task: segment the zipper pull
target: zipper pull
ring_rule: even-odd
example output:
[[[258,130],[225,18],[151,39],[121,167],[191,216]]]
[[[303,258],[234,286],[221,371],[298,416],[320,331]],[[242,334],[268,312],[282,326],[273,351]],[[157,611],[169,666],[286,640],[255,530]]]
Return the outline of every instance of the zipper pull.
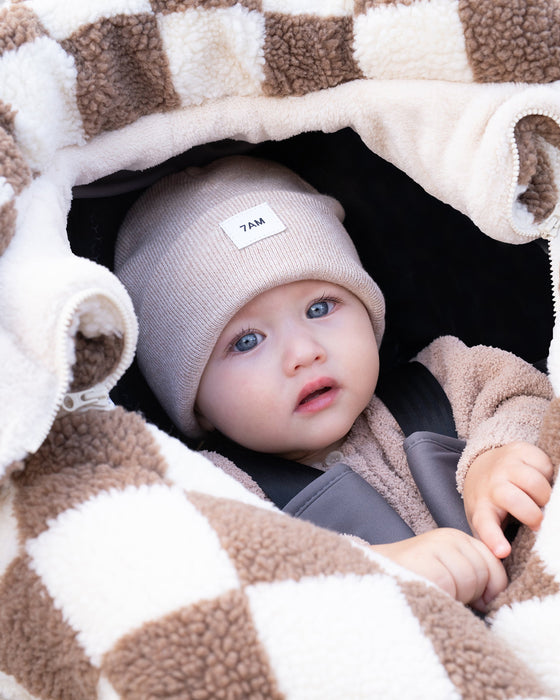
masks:
[[[107,389],[102,385],[98,385],[90,389],[83,391],[68,393],[64,397],[61,408],[59,413],[80,413],[89,410],[94,410],[109,411],[114,409],[115,405],[109,396]]]
[[[555,238],[558,234],[560,230],[560,216],[554,212],[538,229],[541,237],[542,238],[549,241]]]

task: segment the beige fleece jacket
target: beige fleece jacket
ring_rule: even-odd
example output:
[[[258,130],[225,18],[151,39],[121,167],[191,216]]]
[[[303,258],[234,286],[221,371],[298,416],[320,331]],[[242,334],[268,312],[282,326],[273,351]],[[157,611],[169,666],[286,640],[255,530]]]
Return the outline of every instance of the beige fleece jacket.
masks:
[[[518,440],[536,443],[544,414],[553,394],[547,376],[509,352],[486,346],[468,347],[456,337],[446,336],[434,341],[415,358],[425,365],[440,382],[450,400],[459,437],[467,442],[457,468],[457,483],[460,493],[470,464],[481,452]],[[371,484],[399,514],[417,535],[436,526],[410,473],[403,447],[404,434],[381,400],[373,396],[371,402],[356,421],[340,450],[344,461]],[[206,452],[206,456],[252,491],[265,498],[264,493],[253,480],[222,455]],[[325,465],[315,464],[325,470]]]

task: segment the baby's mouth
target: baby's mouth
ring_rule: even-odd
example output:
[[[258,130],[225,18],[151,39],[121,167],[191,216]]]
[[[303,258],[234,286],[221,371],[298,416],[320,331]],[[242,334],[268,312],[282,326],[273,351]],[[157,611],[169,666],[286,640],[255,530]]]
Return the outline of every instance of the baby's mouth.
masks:
[[[338,392],[339,387],[336,381],[328,377],[321,377],[307,383],[302,389],[297,399],[295,411],[299,412],[308,413],[314,413],[322,410],[331,404],[334,400]]]
[[[311,392],[306,396],[299,402],[298,406],[302,406],[316,398],[321,395],[331,390],[333,388],[330,386],[325,386],[321,388]]]

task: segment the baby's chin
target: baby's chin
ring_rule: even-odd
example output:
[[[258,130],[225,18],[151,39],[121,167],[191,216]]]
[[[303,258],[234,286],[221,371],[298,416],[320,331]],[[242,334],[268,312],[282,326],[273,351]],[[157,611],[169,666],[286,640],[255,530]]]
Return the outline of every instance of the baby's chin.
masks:
[[[326,426],[323,424],[314,434],[310,432],[304,436],[295,437],[291,440],[287,440],[281,435],[255,436],[250,440],[236,440],[234,436],[230,439],[253,451],[268,454],[272,454],[278,457],[308,465],[323,463],[330,453],[339,449],[346,439],[353,423],[345,420],[342,424]]]

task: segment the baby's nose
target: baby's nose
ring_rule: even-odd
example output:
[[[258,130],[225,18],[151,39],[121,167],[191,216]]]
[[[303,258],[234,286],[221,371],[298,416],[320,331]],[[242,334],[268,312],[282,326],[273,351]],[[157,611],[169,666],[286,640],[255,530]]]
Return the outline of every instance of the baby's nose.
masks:
[[[317,362],[323,362],[326,358],[326,351],[323,345],[312,336],[306,335],[291,339],[288,344],[284,354],[284,363],[286,374],[295,374],[300,368],[308,367]]]

